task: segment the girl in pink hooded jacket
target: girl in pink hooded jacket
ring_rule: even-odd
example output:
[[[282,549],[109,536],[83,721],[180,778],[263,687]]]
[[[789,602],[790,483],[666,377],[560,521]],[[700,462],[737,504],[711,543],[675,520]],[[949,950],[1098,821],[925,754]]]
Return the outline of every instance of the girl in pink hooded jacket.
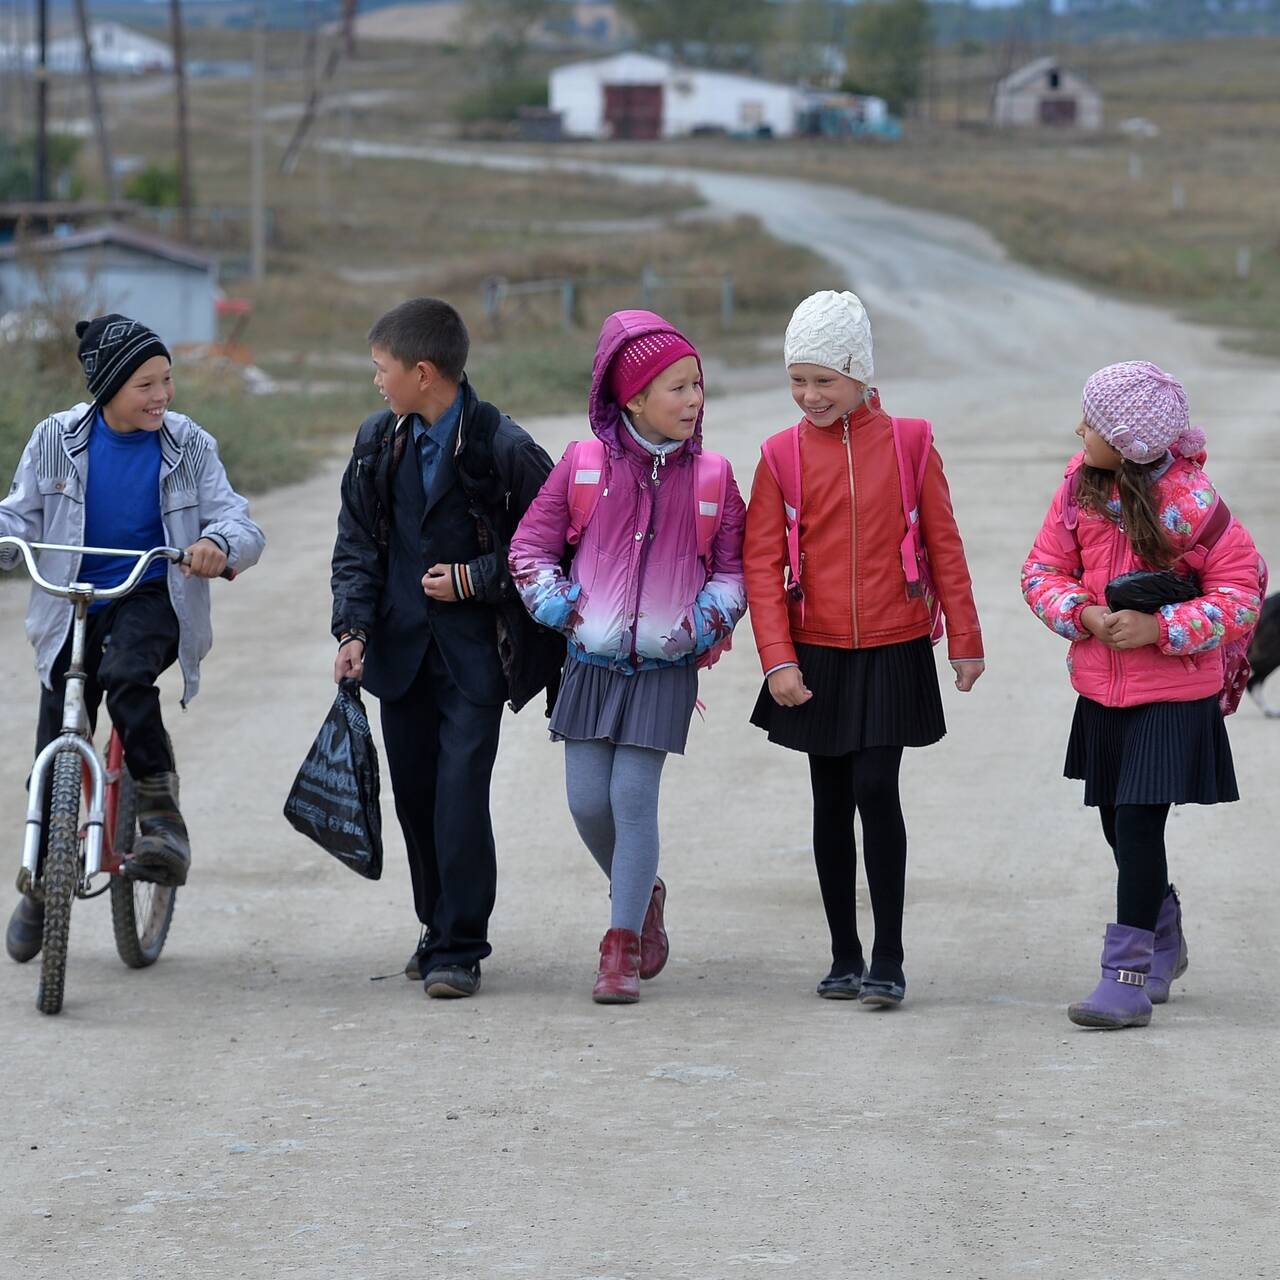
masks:
[[[1147,1025],[1154,1005],[1168,1000],[1170,982],[1188,967],[1179,899],[1168,879],[1164,831],[1170,804],[1214,804],[1239,798],[1219,699],[1224,683],[1224,649],[1245,639],[1259,617],[1265,568],[1247,530],[1224,511],[1203,467],[1204,433],[1190,427],[1185,392],[1178,381],[1149,362],[1124,362],[1097,371],[1085,385],[1079,434],[1085,450],[1073,459],[1021,573],[1026,603],[1046,625],[1072,643],[1067,663],[1078,699],[1064,773],[1085,782],[1085,805],[1096,806],[1118,869],[1117,920],[1106,927],[1101,980],[1091,996],[1070,1006],[1067,1016],[1078,1025],[1107,1028]],[[1108,586],[1123,574],[1170,569],[1183,581],[1154,612],[1107,606]]]
[[[550,726],[553,738],[566,743],[566,781],[570,810],[584,842],[611,882],[611,926],[603,938],[593,999],[602,1003],[634,1003],[639,997],[639,979],[656,977],[669,955],[663,920],[665,886],[658,876],[657,802],[661,771],[668,752],[682,753],[697,695],[697,670],[723,650],[746,607],[741,554],[746,511],[726,459],[717,459],[722,487],[718,502],[704,501],[698,482],[704,393],[701,365],[695,347],[664,319],[647,311],[623,311],[606,318],[597,345],[589,403],[590,427],[603,446],[603,457],[586,467],[577,445],[571,445],[526,512],[509,546],[511,576],[533,619],[568,636],[568,658]],[[584,526],[574,493],[585,484],[598,496]],[[716,516],[706,558],[700,554],[699,520]]]

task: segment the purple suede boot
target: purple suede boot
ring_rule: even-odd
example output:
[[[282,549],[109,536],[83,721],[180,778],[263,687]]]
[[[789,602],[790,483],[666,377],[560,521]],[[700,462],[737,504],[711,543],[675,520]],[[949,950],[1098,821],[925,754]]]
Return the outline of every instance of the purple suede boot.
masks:
[[[1182,929],[1180,899],[1174,886],[1170,884],[1162,904],[1155,929],[1153,958],[1145,989],[1153,1005],[1168,1002],[1172,980],[1182,975],[1188,967],[1188,952]]]
[[[1101,962],[1103,974],[1098,985],[1088,998],[1070,1005],[1067,1015],[1072,1022],[1082,1026],[1109,1029],[1148,1025],[1152,1015],[1152,1005],[1144,987],[1151,967],[1155,934],[1151,932],[1110,922],[1107,926]]]

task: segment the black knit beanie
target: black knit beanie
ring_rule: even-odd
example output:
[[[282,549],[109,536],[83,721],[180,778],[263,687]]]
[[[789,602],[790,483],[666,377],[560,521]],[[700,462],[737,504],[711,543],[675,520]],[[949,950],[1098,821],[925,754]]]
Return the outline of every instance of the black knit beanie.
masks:
[[[78,356],[84,370],[88,389],[96,404],[103,405],[109,402],[143,363],[159,354],[171,360],[170,353],[158,335],[141,323],[116,313],[112,313],[75,324],[75,333],[79,339]]]

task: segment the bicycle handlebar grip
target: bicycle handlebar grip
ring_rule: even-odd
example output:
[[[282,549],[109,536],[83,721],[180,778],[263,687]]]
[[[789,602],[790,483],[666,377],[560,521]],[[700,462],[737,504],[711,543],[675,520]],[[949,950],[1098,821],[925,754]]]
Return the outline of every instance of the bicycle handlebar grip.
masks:
[[[230,581],[234,581],[238,575],[238,571],[234,567],[228,566],[219,574],[220,578]]]

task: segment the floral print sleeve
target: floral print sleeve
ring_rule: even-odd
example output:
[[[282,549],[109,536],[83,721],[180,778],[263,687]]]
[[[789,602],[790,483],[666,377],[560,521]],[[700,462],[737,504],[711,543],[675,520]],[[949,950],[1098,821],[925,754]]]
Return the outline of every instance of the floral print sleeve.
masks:
[[[1208,651],[1242,638],[1257,623],[1261,607],[1261,578],[1259,555],[1251,537],[1242,524],[1233,523],[1209,552],[1199,572],[1204,594],[1184,603],[1165,606],[1158,613],[1161,634],[1158,646],[1161,652],[1174,656],[1187,656]],[[1189,535],[1195,528],[1188,518],[1195,515],[1171,505],[1162,515],[1167,527],[1176,529],[1168,522],[1176,517],[1181,522],[1176,531]]]
[[[1062,517],[1063,487],[1059,487],[1039,534],[1023,566],[1021,579],[1022,591],[1027,604],[1041,621],[1054,632],[1071,641],[1083,640],[1088,634],[1081,621],[1082,609],[1096,602],[1081,581],[1083,569],[1079,544],[1071,530],[1067,530]]]

